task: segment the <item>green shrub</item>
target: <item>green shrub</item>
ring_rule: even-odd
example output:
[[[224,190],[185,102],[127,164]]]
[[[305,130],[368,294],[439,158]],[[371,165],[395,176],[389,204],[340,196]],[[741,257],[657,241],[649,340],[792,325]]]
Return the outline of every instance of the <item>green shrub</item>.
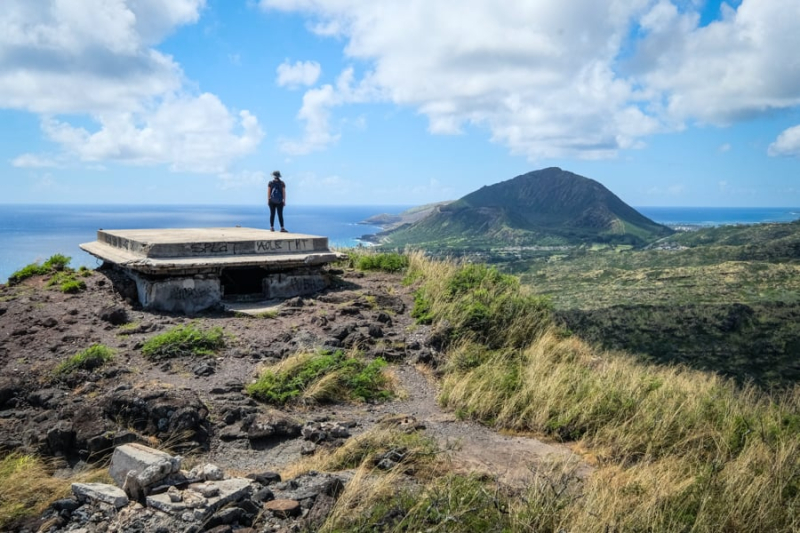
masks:
[[[387,389],[388,381],[383,372],[387,362],[380,358],[367,362],[357,357],[349,357],[342,351],[308,354],[300,354],[262,372],[257,381],[247,387],[248,394],[262,401],[273,404],[282,405],[299,398],[307,401],[324,402],[332,402],[338,400],[359,400],[366,401],[390,398],[392,392]]]
[[[69,270],[67,266],[71,260],[70,257],[59,254],[55,254],[45,261],[44,264],[32,263],[13,273],[8,279],[8,285],[14,285],[18,284],[27,279],[39,275],[45,275]]]
[[[43,265],[44,268],[50,271],[61,271],[66,269],[71,260],[71,258],[62,254],[55,254],[45,261]]]
[[[447,295],[451,297],[467,294],[471,291],[490,287],[501,290],[518,288],[519,284],[518,279],[513,276],[501,273],[494,267],[489,267],[483,264],[468,264],[460,268],[447,282]]]
[[[398,272],[408,267],[409,261],[407,256],[395,252],[387,253],[364,252],[352,250],[348,254],[348,259],[351,266],[359,270],[370,271]]]
[[[444,272],[434,271],[434,277],[425,277],[421,287],[414,294],[414,305],[410,314],[418,323],[427,324],[445,321],[449,326],[451,336],[450,341],[473,340],[486,344],[490,349],[498,349],[504,346],[521,347],[534,340],[551,322],[552,307],[549,298],[530,294],[524,291],[516,277],[501,273],[494,268],[476,264],[467,264]]]
[[[84,281],[76,278],[76,273],[71,270],[63,270],[59,271],[56,271],[46,284],[47,287],[58,286],[60,291],[67,294],[74,294],[86,289],[86,285]]]
[[[418,324],[430,324],[433,320],[433,316],[431,310],[431,301],[425,296],[425,292],[421,289],[414,292],[414,303],[411,312],[411,317],[415,319]]]
[[[226,344],[222,329],[217,327],[207,331],[202,331],[193,325],[185,325],[176,327],[166,332],[149,339],[142,348],[142,354],[146,357],[153,359],[161,359],[185,356],[203,356],[212,355]]]
[[[43,275],[47,273],[43,266],[36,264],[30,264],[15,272],[8,278],[8,285],[15,285],[27,279],[37,275]]]
[[[68,375],[77,370],[92,370],[101,366],[112,359],[114,353],[112,349],[102,344],[95,344],[84,350],[77,353],[57,366],[53,373],[60,376]]]
[[[59,289],[64,293],[69,294],[73,294],[77,293],[86,289],[86,284],[81,280],[69,280],[64,282],[59,285]]]

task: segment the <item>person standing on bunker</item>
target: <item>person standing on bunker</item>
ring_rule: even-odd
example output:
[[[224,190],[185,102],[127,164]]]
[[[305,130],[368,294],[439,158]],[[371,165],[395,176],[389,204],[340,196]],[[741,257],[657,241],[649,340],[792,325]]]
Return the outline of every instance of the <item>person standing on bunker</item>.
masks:
[[[270,211],[270,230],[274,232],[274,223],[276,211],[277,211],[279,223],[281,228],[280,232],[288,232],[284,227],[283,209],[286,202],[286,195],[285,184],[281,179],[281,172],[276,170],[272,172],[273,180],[269,182],[268,189],[268,203]]]

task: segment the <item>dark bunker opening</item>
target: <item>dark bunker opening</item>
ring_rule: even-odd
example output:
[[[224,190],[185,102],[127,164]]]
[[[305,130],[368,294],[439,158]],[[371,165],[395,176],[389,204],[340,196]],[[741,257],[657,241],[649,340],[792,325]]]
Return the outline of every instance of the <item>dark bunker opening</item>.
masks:
[[[220,275],[223,296],[227,299],[235,299],[258,298],[264,296],[264,281],[270,273],[261,267],[235,267],[223,269]]]

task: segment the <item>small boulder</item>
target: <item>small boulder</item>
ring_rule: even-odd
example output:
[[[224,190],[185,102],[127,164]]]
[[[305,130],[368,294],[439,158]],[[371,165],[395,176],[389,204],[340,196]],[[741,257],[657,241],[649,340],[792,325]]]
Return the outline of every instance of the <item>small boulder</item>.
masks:
[[[98,501],[112,505],[118,509],[123,507],[128,504],[129,500],[127,496],[123,490],[112,485],[97,483],[72,483],[72,490],[78,500],[83,502],[90,501]]]
[[[97,316],[102,320],[116,326],[122,325],[128,323],[129,319],[127,311],[124,307],[114,306],[109,306],[103,308],[98,311]]]
[[[301,507],[299,501],[288,499],[277,499],[266,502],[264,505],[264,509],[273,513],[276,517],[286,519],[284,518],[297,517],[301,512]]]

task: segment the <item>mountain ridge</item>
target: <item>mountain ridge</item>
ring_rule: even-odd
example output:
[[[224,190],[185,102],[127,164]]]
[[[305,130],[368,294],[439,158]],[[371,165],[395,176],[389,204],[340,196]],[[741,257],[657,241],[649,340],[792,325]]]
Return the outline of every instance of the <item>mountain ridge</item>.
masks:
[[[673,233],[671,229],[649,219],[627,204],[599,182],[556,167],[551,167],[520,175],[505,181],[482,187],[453,202],[435,207],[427,217],[381,234],[384,243],[395,246],[408,244],[426,247],[458,247],[510,245],[553,245],[599,243],[626,244],[640,246]]]

